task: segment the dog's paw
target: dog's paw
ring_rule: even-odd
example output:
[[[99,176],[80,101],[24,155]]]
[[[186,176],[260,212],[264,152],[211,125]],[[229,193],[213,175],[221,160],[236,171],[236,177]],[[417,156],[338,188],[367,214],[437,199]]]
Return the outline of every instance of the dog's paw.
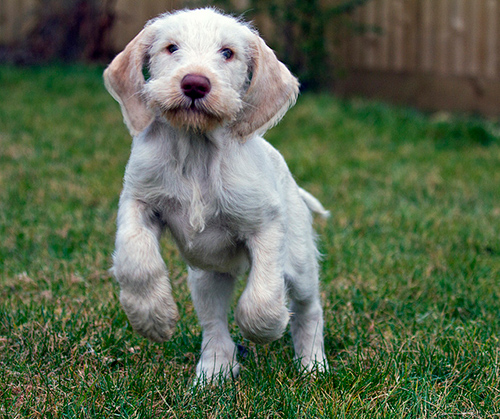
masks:
[[[290,315],[285,305],[278,302],[268,304],[261,302],[252,302],[243,295],[238,304],[236,312],[236,320],[244,337],[256,343],[264,344],[279,339],[284,333],[290,317]]]
[[[240,365],[235,358],[235,349],[227,351],[215,351],[211,350],[203,352],[196,368],[196,378],[194,384],[197,385],[204,385],[223,382],[225,380],[238,377],[240,370]]]
[[[233,360],[229,363],[222,363],[216,362],[209,366],[207,365],[202,365],[198,364],[197,368],[196,377],[194,383],[195,386],[204,386],[210,384],[220,384],[224,383],[227,379],[234,379],[239,376],[240,368],[240,364]]]
[[[120,297],[120,301],[134,330],[143,336],[155,342],[163,342],[171,339],[175,329],[176,324],[179,318],[178,309],[170,293],[158,293],[150,294],[146,297],[137,295],[126,290],[121,290]]]
[[[327,360],[322,350],[317,353],[313,355],[310,354],[302,357],[295,356],[294,360],[297,364],[300,371],[307,373],[322,373],[328,371],[329,367]]]

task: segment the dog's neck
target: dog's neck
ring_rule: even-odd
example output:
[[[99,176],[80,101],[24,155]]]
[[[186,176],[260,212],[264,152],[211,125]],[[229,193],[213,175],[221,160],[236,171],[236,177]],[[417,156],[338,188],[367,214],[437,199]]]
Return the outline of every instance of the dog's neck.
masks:
[[[178,143],[197,151],[202,150],[207,150],[220,149],[225,146],[231,138],[231,134],[230,129],[226,126],[219,126],[210,131],[204,132],[195,129],[185,128],[179,128],[174,126],[163,117],[157,116],[146,130],[149,133],[163,137],[168,141]]]
[[[213,213],[217,204],[217,199],[207,199],[217,197],[218,193],[213,189],[219,187],[219,182],[212,183],[212,179],[220,179],[221,162],[231,147],[231,139],[223,128],[206,133],[197,132],[193,130],[178,129],[170,124],[164,118],[157,118],[140,134],[134,140],[134,146],[139,156],[144,155],[141,149],[150,149],[148,142],[154,142],[157,152],[155,156],[156,165],[154,169],[154,173],[162,173],[163,179],[157,177],[159,184],[151,181],[151,174],[145,176],[146,182],[140,189],[150,188],[151,203],[160,200],[165,195],[178,201],[182,207],[188,208],[189,222],[195,231],[203,231],[207,213]],[[133,176],[136,182],[142,177],[144,173],[138,173]],[[145,166],[145,172],[149,171],[151,167]]]

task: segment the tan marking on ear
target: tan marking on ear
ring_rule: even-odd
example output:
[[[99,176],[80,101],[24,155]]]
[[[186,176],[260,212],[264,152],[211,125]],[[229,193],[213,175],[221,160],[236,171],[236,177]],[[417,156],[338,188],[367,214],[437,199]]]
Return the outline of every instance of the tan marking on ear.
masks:
[[[146,27],[127,45],[123,51],[116,56],[104,72],[104,77],[105,85],[110,94],[119,102],[125,122],[130,132],[134,136],[141,132],[152,122],[153,114],[147,107],[142,97],[141,92],[145,82],[142,70],[148,46],[149,28]]]
[[[274,53],[259,36],[255,34],[252,56],[253,66],[251,83],[243,99],[245,103],[236,120],[231,127],[234,134],[243,141],[251,134],[255,132],[262,134],[277,123],[284,115],[290,106],[295,103],[299,90],[299,82],[291,73],[284,64],[279,61]]]

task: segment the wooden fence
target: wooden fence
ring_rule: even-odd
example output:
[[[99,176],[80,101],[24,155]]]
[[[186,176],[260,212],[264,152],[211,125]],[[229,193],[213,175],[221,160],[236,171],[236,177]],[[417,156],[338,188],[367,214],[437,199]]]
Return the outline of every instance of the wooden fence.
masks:
[[[350,37],[345,44],[346,57],[351,67],[360,69],[405,72],[433,73],[442,75],[498,78],[500,66],[500,0],[374,0],[354,13],[354,20],[368,28],[376,28],[375,32],[368,32],[361,36]]]
[[[354,12],[354,24],[364,29],[360,35],[345,34],[341,43],[340,53],[349,70],[348,76],[339,83],[339,90],[347,94],[355,93],[384,98],[429,109],[451,109],[500,115],[500,0],[373,0]]]
[[[143,26],[147,20],[165,11],[183,7],[189,1],[175,0],[116,0],[114,3],[117,16],[117,20],[113,32],[113,42],[117,50],[122,48]],[[0,0],[0,45],[8,44],[22,39],[30,29],[34,23],[36,10],[42,4],[41,0]]]
[[[500,115],[500,0],[372,0],[351,14],[351,23],[344,33],[336,34],[335,54],[345,66],[347,75],[336,84],[337,91],[343,94],[362,94],[384,98],[432,109],[440,108],[465,110]],[[116,0],[115,8],[118,18],[112,34],[113,45],[119,50],[136,34],[148,19],[166,10],[183,7],[191,2],[184,0]],[[40,0],[0,0],[0,45],[19,39],[29,28],[33,9]],[[238,0],[243,11],[246,0]],[[326,5],[340,0],[325,0]]]
[[[118,0],[116,4],[117,22],[113,31],[113,40],[118,49],[120,49],[141,30],[147,20],[167,11],[184,7],[185,1],[179,0],[149,0],[145,1],[129,0]]]

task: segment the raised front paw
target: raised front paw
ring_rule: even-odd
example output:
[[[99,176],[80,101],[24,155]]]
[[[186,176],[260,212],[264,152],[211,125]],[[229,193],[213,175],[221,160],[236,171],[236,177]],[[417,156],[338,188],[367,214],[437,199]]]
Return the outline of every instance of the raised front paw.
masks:
[[[178,309],[170,293],[153,292],[146,295],[148,296],[138,295],[122,289],[120,296],[121,303],[134,330],[143,336],[155,342],[163,342],[171,339],[175,329],[176,324],[179,318]]]
[[[244,337],[256,343],[268,343],[278,339],[283,335],[289,320],[290,315],[284,303],[277,301],[272,302],[268,301],[260,301],[257,299],[252,299],[243,294],[238,304],[236,312],[236,319],[239,326]]]

